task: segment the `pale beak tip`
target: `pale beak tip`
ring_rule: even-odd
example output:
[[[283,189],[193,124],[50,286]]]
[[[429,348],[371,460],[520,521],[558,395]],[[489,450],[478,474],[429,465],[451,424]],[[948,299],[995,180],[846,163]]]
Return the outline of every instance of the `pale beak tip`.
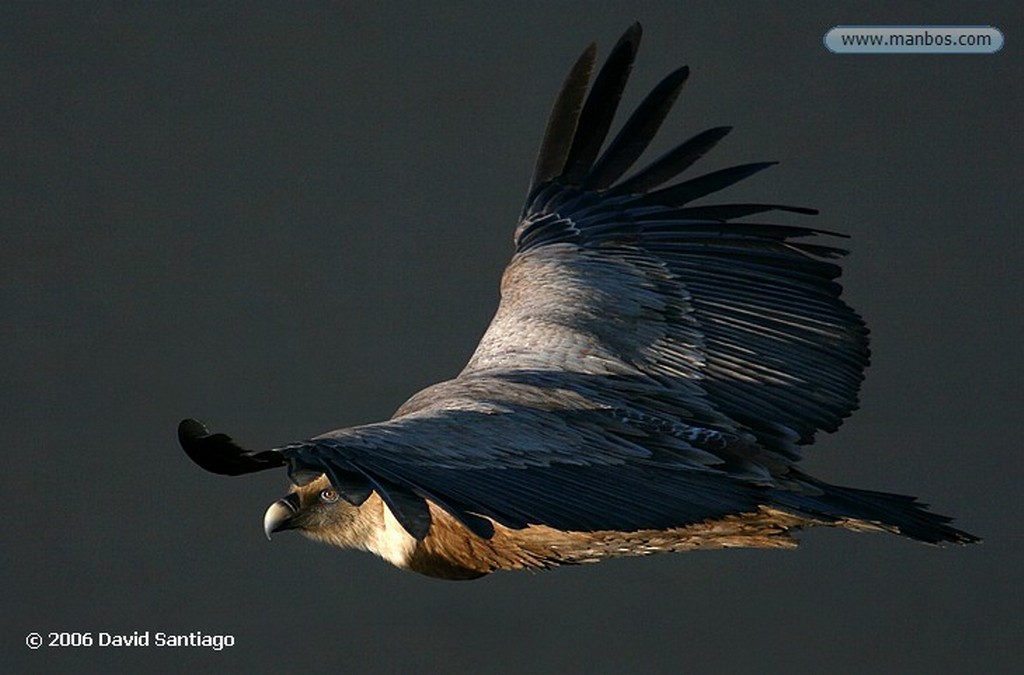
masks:
[[[285,498],[272,503],[265,513],[263,521],[264,532],[269,541],[272,533],[289,527],[289,522],[297,511],[296,507],[290,498]]]

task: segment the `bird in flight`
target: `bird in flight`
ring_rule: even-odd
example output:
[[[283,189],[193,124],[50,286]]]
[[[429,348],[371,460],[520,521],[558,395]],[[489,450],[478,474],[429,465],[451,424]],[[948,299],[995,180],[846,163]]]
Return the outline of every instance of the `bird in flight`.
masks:
[[[657,132],[690,74],[686,66],[669,73],[643,100],[608,143],[609,130],[637,53],[642,28],[636,23],[625,32],[588,88],[597,55],[592,43],[572,66],[552,109],[514,240],[516,251],[503,274],[497,313],[462,373],[413,395],[387,421],[341,429],[270,450],[251,451],[191,418],[179,423],[178,438],[188,456],[209,472],[236,475],[285,466],[293,486],[289,495],[271,504],[264,517],[266,535],[289,528],[334,546],[371,551],[400,568],[447,579],[474,579],[496,570],[540,568],[663,552],[734,547],[791,548],[795,531],[814,526],[887,531],[929,543],[978,541],[910,497],[831,485],[799,471],[801,451],[820,431],[833,432],[854,409],[869,354],[866,326],[840,296],[838,257],[846,252],[819,241],[827,232],[800,225],[772,224],[750,217],[771,213],[814,214],[813,209],[765,203],[706,203],[703,199],[768,167],[772,162],[744,164],[681,180],[677,179],[731,130],[720,126],[695,135],[640,169],[632,169]]]

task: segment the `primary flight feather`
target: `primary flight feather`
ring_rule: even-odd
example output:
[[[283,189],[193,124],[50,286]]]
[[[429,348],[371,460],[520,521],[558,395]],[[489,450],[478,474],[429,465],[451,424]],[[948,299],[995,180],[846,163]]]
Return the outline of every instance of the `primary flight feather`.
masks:
[[[533,568],[695,548],[795,546],[792,532],[813,525],[890,531],[930,543],[977,541],[909,497],[833,486],[798,471],[799,450],[821,431],[834,431],[854,409],[868,356],[867,330],[859,316],[840,299],[838,258],[845,251],[813,240],[828,233],[807,227],[738,219],[778,211],[813,215],[813,209],[761,203],[707,204],[701,200],[773,164],[748,163],[683,180],[676,180],[731,130],[723,126],[695,135],[643,168],[633,170],[673,105],[690,72],[684,67],[671,73],[641,102],[610,142],[607,138],[641,39],[637,23],[625,32],[588,89],[597,49],[590,45],[571,68],[550,116],[515,237],[516,252],[503,274],[499,310],[461,374],[413,395],[388,421],[343,429],[271,450],[253,453],[191,419],[180,423],[179,439],[188,456],[208,471],[234,475],[287,465],[294,491],[267,509],[265,532],[293,529],[336,546],[372,551],[400,567],[443,578],[474,578],[498,569]]]

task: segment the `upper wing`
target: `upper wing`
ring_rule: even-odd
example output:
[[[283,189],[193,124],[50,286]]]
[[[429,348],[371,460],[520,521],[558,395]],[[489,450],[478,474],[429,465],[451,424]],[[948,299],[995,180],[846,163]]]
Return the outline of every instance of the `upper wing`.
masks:
[[[621,38],[582,104],[592,53],[588,48],[568,77],[550,121],[516,239],[516,252],[504,275],[500,308],[462,375],[521,369],[643,376],[674,392],[683,420],[696,397],[719,413],[720,420],[747,430],[772,451],[796,459],[796,444],[810,442],[817,430],[834,430],[853,409],[868,357],[867,332],[861,319],[840,299],[839,267],[829,261],[844,251],[798,240],[821,232],[809,228],[746,222],[734,224],[733,219],[773,210],[814,213],[808,209],[762,204],[690,205],[694,201],[771,165],[762,163],[732,167],[661,188],[718,142],[729,129],[712,129],[686,141],[631,177],[621,178],[648,145],[686,79],[686,68],[673,72],[654,89],[598,158],[636,52],[640,26],[634,26]]]

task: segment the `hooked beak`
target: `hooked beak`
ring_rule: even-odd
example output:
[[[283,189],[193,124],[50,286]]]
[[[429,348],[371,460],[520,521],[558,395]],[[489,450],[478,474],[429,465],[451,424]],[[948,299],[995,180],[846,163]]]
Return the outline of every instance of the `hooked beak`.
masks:
[[[299,502],[297,495],[293,493],[271,504],[265,513],[263,523],[266,536],[270,539],[272,533],[293,527],[291,521],[293,516],[298,512]]]

